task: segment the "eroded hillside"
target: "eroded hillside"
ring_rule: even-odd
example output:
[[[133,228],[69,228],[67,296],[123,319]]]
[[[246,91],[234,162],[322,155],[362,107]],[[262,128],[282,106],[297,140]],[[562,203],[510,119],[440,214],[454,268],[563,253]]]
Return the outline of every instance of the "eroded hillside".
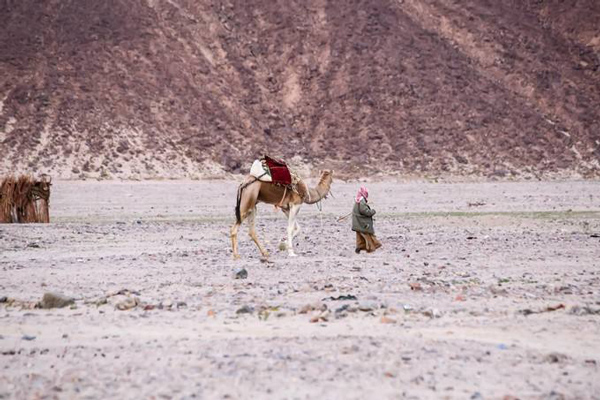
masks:
[[[476,0],[464,3],[450,0],[288,1],[94,0],[32,1],[0,0],[0,172],[47,172],[62,178],[95,177],[143,178],[158,177],[202,177],[244,172],[252,159],[266,151],[287,158],[300,168],[332,167],[343,177],[383,175],[428,176],[470,175],[508,177],[597,176],[600,172],[600,3],[593,0],[504,1]]]

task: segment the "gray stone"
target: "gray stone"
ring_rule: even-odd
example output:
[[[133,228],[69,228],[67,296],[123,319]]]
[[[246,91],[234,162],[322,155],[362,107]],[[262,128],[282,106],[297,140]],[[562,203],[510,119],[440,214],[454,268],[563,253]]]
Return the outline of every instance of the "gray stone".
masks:
[[[251,314],[254,312],[254,308],[251,306],[245,305],[236,311],[236,314]]]
[[[372,311],[378,309],[379,307],[378,303],[375,301],[367,300],[359,303],[358,309],[365,312]]]
[[[422,312],[422,314],[430,318],[439,318],[443,315],[442,314],[439,309],[434,308],[430,308]]]
[[[61,308],[74,304],[74,299],[57,293],[46,292],[43,296],[42,300],[40,303],[40,307],[44,309]]]
[[[131,309],[137,306],[139,302],[136,298],[127,298],[117,303],[116,306],[117,309],[122,311]]]
[[[242,268],[236,270],[234,276],[235,279],[245,279],[248,277],[248,273],[246,269]]]

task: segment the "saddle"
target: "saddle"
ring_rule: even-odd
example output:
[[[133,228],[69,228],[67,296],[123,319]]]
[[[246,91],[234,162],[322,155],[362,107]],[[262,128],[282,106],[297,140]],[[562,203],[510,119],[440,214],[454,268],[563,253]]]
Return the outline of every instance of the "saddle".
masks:
[[[277,185],[283,186],[297,193],[303,198],[308,195],[308,187],[295,172],[290,169],[285,161],[264,155],[261,159],[255,160],[251,167],[250,174],[259,180],[264,182],[268,182]]]

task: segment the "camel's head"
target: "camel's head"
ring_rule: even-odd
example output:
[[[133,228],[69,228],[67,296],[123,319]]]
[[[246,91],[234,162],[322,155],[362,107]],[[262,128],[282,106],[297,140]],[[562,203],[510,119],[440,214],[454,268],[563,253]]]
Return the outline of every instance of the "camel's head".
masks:
[[[320,175],[319,186],[325,187],[327,190],[328,193],[333,180],[333,175],[334,171],[332,170],[320,170]]]

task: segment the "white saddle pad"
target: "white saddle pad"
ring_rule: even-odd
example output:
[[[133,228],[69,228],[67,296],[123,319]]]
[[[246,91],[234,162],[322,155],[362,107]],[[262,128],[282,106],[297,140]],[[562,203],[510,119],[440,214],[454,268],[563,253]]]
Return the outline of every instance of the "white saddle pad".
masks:
[[[268,182],[272,182],[272,178],[268,169],[260,160],[255,160],[252,165],[250,171],[250,175],[255,176],[253,177],[259,178],[260,181]]]

